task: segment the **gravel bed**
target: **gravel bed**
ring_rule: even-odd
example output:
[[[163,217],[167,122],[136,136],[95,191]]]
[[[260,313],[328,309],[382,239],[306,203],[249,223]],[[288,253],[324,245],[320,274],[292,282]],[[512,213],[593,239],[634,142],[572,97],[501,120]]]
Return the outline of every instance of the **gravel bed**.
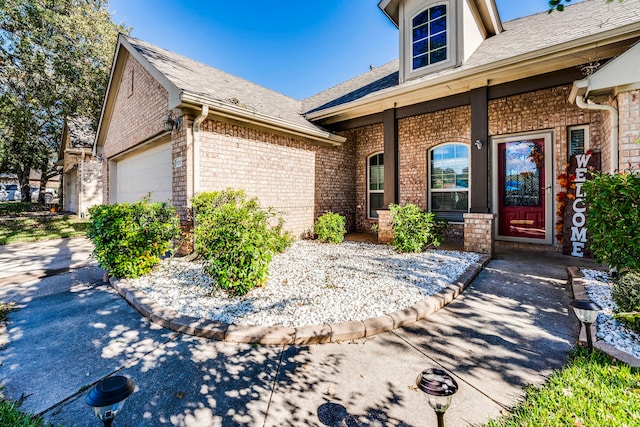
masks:
[[[617,307],[611,296],[613,285],[611,277],[608,273],[601,271],[585,269],[581,269],[584,276],[586,291],[592,301],[598,304],[603,309],[598,316],[597,323],[598,328],[597,339],[600,339],[622,351],[635,357],[640,359],[640,336],[622,325],[612,316]]]
[[[181,314],[239,325],[282,326],[293,327],[351,321],[360,321],[406,308],[445,288],[464,272],[468,266],[480,259],[479,254],[455,251],[431,250],[418,254],[398,254],[388,246],[356,242],[345,242],[338,245],[324,244],[312,241],[296,241],[285,253],[275,256],[270,265],[269,279],[264,287],[255,288],[245,297],[231,297],[222,290],[212,291],[212,279],[202,272],[202,264],[178,258],[164,260],[150,275],[127,281],[164,307],[171,308]]]

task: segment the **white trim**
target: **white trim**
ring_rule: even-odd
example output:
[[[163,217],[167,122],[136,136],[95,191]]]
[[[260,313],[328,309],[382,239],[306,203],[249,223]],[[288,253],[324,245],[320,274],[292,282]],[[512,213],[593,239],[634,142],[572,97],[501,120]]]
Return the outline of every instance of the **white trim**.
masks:
[[[384,194],[384,190],[370,190],[370,159],[375,156],[382,155],[384,160],[384,151],[380,151],[372,154],[367,157],[366,162],[366,197],[367,215],[367,219],[377,220],[377,218],[370,216],[371,209],[370,208],[370,194]],[[384,185],[384,174],[383,172],[383,187]]]
[[[492,209],[496,216],[494,231],[495,240],[530,243],[545,244],[549,245],[553,244],[555,225],[555,177],[553,173],[554,158],[553,157],[553,130],[526,133],[522,133],[493,137],[491,139],[492,161]],[[507,236],[501,236],[498,234],[499,228],[499,193],[498,184],[499,180],[498,171],[498,144],[528,139],[539,139],[544,138],[545,174],[546,193],[545,196],[545,239],[522,238]]]
[[[590,149],[590,125],[580,125],[578,126],[572,126],[568,127],[567,143],[568,149],[568,156],[572,156],[571,149],[571,139],[572,131],[577,130],[584,130],[584,153]]]
[[[458,211],[462,214],[469,213],[471,189],[471,148],[470,144],[462,142],[445,142],[432,147],[427,150],[427,166],[426,170],[427,174],[427,206],[428,212],[435,213],[439,211],[434,212],[432,208],[431,197],[431,193],[434,192],[438,193],[467,191],[467,204],[468,208],[466,212]],[[466,190],[456,189],[451,189],[433,190],[431,186],[431,167],[432,163],[431,159],[433,150],[448,145],[458,145],[465,146],[468,150],[468,185]],[[457,211],[441,211],[444,212],[459,212]]]

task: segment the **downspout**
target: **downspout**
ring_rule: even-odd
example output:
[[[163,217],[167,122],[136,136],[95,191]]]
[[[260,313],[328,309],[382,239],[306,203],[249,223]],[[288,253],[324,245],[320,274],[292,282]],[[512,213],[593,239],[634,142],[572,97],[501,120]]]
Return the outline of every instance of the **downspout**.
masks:
[[[192,155],[193,169],[193,197],[200,192],[200,140],[199,136],[201,123],[207,118],[209,111],[209,105],[203,105],[200,113],[194,120],[192,129],[193,135],[193,151]]]
[[[618,111],[615,107],[607,105],[597,104],[590,100],[585,101],[583,95],[578,95],[576,98],[576,104],[580,109],[607,111],[611,114],[611,133],[610,131],[611,146],[610,173],[613,174],[618,170],[619,156],[619,116]]]
[[[84,210],[84,193],[85,171],[84,173],[85,165],[84,166],[85,158],[85,153],[83,149],[81,156],[81,161],[80,168],[81,166],[80,175],[80,181],[79,186],[80,184],[78,199],[78,217],[84,218],[85,215]]]

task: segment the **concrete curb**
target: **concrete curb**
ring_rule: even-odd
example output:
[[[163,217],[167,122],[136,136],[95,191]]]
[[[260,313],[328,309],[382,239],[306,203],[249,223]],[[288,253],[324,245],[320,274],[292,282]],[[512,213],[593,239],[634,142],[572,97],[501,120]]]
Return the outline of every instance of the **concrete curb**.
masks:
[[[591,332],[593,339],[593,347],[605,353],[615,359],[634,367],[640,367],[640,359],[622,351],[607,343],[597,340],[597,326],[595,323],[591,325]],[[584,276],[578,267],[568,267],[567,271],[569,275],[569,283],[571,287],[573,298],[577,300],[590,300],[585,288]],[[582,323],[581,325],[578,342],[579,345],[586,346],[586,329]]]
[[[204,319],[199,319],[179,314],[173,310],[159,306],[144,293],[127,284],[126,281],[109,278],[108,282],[123,298],[141,314],[160,326],[173,331],[209,339],[241,343],[253,343],[265,345],[304,345],[346,341],[375,335],[408,325],[431,315],[455,299],[475,278],[490,261],[490,257],[485,255],[477,262],[468,267],[462,275],[448,287],[411,307],[390,314],[364,320],[313,326],[306,326],[293,328],[278,326],[268,327],[237,325]]]

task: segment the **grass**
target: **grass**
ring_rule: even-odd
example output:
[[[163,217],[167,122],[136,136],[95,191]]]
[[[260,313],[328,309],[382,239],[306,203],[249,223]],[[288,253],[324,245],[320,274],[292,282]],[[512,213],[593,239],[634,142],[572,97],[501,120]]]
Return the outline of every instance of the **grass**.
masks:
[[[628,427],[640,425],[640,368],[632,368],[627,365],[613,360],[602,352],[594,351],[591,355],[585,349],[576,349],[565,366],[558,371],[554,372],[543,387],[528,387],[526,399],[515,407],[509,416],[487,423],[487,427],[553,427],[558,426],[591,427],[601,426],[614,427]]]
[[[89,221],[75,217],[45,214],[40,216],[0,218],[0,245],[21,242],[30,242],[80,236],[84,236]]]

